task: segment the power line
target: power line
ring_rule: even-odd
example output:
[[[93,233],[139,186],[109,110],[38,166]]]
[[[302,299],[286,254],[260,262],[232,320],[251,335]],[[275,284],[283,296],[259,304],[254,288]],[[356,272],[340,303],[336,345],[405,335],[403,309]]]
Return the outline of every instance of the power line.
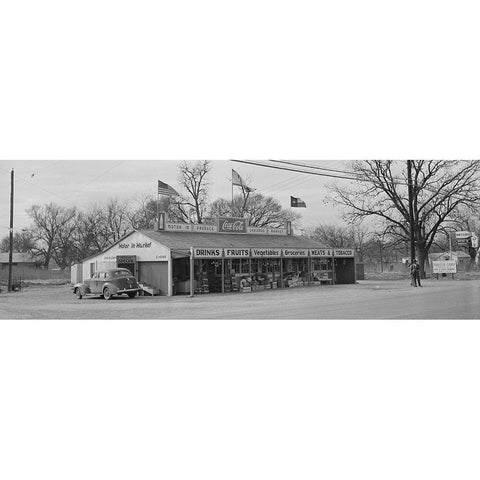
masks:
[[[231,159],[231,161],[269,168],[280,170],[290,171],[307,174],[340,179],[344,179],[358,181],[370,181],[368,180],[362,179],[358,177],[350,177],[343,175],[335,175],[327,173],[322,173],[318,172],[301,170],[297,168],[291,168],[284,166],[280,166],[263,163],[257,161],[241,160]]]
[[[351,175],[360,175],[355,172],[343,170],[334,169],[325,167],[321,167],[317,165],[310,165],[302,163],[282,160],[277,160],[269,159],[268,161],[270,162],[286,164],[300,167],[318,170],[326,171],[336,173]]]

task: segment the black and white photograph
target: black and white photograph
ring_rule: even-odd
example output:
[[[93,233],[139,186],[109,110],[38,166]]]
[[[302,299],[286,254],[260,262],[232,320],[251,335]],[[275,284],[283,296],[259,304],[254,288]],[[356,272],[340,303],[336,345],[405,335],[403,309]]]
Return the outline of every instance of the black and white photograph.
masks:
[[[480,88],[478,5],[474,1],[328,2],[321,0],[233,2],[215,0],[168,2],[161,0],[64,2],[60,0],[0,2],[0,476],[1,480],[264,479],[473,480],[479,478],[480,385],[477,380],[480,363]]]
[[[3,301],[2,318],[179,319],[479,319],[480,313],[478,293],[480,278],[478,237],[480,230],[480,160],[424,160],[290,161],[272,160],[179,161],[0,161],[3,176],[1,262]]]

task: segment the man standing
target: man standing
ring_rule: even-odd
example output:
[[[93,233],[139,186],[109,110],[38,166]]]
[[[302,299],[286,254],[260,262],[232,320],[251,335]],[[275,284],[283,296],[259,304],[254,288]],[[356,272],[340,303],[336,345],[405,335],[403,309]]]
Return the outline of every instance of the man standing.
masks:
[[[417,283],[418,281],[418,286],[421,287],[420,278],[420,268],[418,263],[416,259],[414,259],[412,264],[411,265],[410,269],[411,279],[411,285],[415,287],[417,287]]]

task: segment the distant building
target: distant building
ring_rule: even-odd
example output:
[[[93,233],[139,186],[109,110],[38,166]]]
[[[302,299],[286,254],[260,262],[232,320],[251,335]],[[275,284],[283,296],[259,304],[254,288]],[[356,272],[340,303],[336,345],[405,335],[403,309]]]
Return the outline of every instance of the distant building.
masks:
[[[14,252],[12,255],[12,265],[16,267],[26,267],[35,268],[37,265],[35,258],[28,253],[24,253]],[[9,252],[5,253],[0,253],[0,269],[8,269],[9,263]]]

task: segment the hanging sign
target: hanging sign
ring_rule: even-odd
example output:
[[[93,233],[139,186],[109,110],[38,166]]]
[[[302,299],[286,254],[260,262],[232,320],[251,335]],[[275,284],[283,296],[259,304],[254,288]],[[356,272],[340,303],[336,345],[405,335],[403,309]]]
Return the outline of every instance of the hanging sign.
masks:
[[[333,253],[331,249],[310,249],[310,257],[332,257],[333,255]]]
[[[262,258],[266,257],[275,258],[279,258],[283,255],[281,249],[277,248],[252,248],[251,251],[251,257],[254,258]]]
[[[196,258],[221,258],[223,254],[223,249],[221,248],[210,248],[194,247],[193,251],[195,259]]]
[[[224,257],[227,258],[249,258],[250,256],[250,249],[234,248],[224,248]]]
[[[355,252],[353,248],[345,248],[341,249],[334,249],[334,256],[337,257],[342,257],[346,258],[353,257],[355,256]]]
[[[283,257],[286,258],[293,258],[308,257],[308,249],[283,249]]]

